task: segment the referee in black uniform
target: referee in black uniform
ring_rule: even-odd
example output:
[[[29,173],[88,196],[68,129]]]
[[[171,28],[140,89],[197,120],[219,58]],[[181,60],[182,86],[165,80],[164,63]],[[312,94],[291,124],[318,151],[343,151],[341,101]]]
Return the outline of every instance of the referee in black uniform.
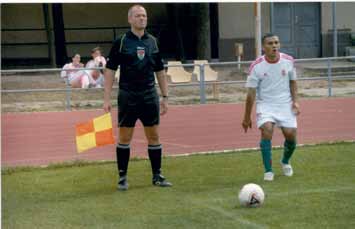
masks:
[[[159,141],[159,116],[167,113],[168,107],[168,86],[162,61],[156,39],[145,31],[147,24],[147,14],[145,9],[140,5],[133,5],[128,12],[128,21],[131,26],[131,30],[114,42],[110,52],[106,66],[105,74],[104,95],[104,108],[105,112],[110,112],[111,106],[110,98],[115,72],[120,65],[119,98],[118,109],[119,143],[116,149],[117,162],[119,174],[118,190],[128,190],[127,176],[127,172],[130,153],[130,144],[133,134],[136,121],[140,119],[144,126],[144,130],[148,143],[148,153],[151,163],[153,177],[152,180],[153,185],[164,187],[173,186],[161,174],[162,147]],[[161,101],[155,88],[155,80],[154,71],[156,74],[162,96]]]

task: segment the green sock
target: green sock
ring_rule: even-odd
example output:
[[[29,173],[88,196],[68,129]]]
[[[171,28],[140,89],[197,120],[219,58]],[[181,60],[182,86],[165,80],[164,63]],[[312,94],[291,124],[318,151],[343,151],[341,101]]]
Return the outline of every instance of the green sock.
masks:
[[[260,142],[260,146],[262,154],[263,164],[264,164],[265,172],[272,172],[272,161],[271,144],[271,140],[262,139]]]
[[[296,147],[296,141],[291,141],[285,140],[284,145],[284,152],[282,160],[282,163],[287,164],[289,164],[289,161]]]

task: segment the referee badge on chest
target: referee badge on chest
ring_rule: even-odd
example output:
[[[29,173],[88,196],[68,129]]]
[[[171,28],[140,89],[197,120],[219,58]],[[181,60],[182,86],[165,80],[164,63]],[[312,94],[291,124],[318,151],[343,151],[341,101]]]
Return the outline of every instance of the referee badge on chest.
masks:
[[[138,56],[139,60],[143,60],[145,56],[145,48],[143,47],[139,47],[138,45],[137,50],[137,58]]]

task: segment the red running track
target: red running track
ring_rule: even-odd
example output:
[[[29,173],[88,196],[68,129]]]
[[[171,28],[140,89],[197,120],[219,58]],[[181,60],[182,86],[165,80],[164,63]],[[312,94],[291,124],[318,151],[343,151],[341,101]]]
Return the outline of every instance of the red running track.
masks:
[[[103,113],[100,109],[93,111],[47,112],[25,113],[12,113],[2,114],[2,142],[2,166],[46,165],[48,164],[80,159],[85,160],[115,160],[115,146],[113,145],[96,148],[80,154],[76,152],[74,127],[76,123],[84,122]],[[242,129],[241,122],[244,109],[244,104],[209,104],[207,105],[171,106],[167,115],[161,118],[161,140],[165,154],[172,155],[211,151],[219,151],[254,147],[258,147],[259,137],[259,132],[255,127],[245,135]],[[323,99],[301,100],[301,115],[298,120],[298,144],[304,144],[345,140],[355,140],[355,98],[329,98]],[[146,157],[146,143],[141,124],[137,122],[137,126],[132,144],[132,157]],[[282,145],[283,140],[280,130],[276,129],[272,145]],[[114,124],[117,122],[117,112],[113,111]]]

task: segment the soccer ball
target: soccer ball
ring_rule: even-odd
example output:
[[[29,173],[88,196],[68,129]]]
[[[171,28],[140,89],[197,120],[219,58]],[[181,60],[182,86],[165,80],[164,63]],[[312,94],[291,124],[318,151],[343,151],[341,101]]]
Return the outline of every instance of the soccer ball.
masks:
[[[265,197],[263,189],[258,185],[256,184],[250,183],[245,185],[244,185],[240,191],[238,196],[240,204],[243,206],[248,207],[258,207],[262,205],[264,201],[264,197]]]

